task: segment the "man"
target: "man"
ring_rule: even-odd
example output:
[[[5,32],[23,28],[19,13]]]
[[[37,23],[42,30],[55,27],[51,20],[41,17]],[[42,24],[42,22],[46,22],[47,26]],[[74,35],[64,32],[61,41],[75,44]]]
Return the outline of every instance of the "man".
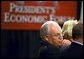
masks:
[[[63,41],[62,31],[60,26],[58,25],[59,24],[53,21],[48,21],[46,22],[41,26],[40,33],[42,39],[44,43],[44,44],[41,48],[39,52],[39,58],[59,58],[59,57],[61,53],[65,48],[65,46],[67,46],[67,44],[64,43],[67,42],[68,42],[68,46],[71,42],[69,41]]]
[[[67,50],[63,51],[60,57],[65,58],[82,58],[83,56],[83,22],[79,21],[78,24],[75,25],[72,30],[72,35],[73,41]]]

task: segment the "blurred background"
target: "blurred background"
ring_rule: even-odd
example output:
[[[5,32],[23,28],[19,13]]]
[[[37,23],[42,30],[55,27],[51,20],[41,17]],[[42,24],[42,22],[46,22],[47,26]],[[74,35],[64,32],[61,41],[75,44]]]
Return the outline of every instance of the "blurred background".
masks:
[[[38,51],[41,45],[41,42],[40,33],[39,33],[41,25],[45,22],[49,20],[55,21],[58,22],[61,27],[63,26],[64,22],[70,19],[77,20],[82,20],[83,22],[83,1],[1,1],[1,57],[4,58],[38,58]]]

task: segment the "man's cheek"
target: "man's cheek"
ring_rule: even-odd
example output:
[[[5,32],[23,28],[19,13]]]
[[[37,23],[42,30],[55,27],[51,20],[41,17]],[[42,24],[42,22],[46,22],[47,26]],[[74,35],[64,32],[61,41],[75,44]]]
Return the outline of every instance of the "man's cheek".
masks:
[[[62,43],[62,41],[58,39],[55,39],[54,42],[59,45],[63,44]]]
[[[59,38],[57,37],[52,37],[53,40],[57,40]]]

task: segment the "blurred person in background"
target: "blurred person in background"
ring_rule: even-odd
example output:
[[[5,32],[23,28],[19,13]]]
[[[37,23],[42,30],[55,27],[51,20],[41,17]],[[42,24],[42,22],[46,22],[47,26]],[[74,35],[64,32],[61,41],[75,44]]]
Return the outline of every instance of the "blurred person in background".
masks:
[[[83,56],[83,22],[82,21],[78,21],[78,24],[75,25],[72,30],[72,36],[73,40],[70,46],[69,47],[69,48],[62,52],[61,56],[59,57],[66,58],[82,58]]]
[[[73,26],[77,24],[78,23],[77,20],[69,19],[69,20],[64,22],[62,29],[63,38],[66,39],[71,40],[69,41],[73,41],[72,36],[72,30]]]

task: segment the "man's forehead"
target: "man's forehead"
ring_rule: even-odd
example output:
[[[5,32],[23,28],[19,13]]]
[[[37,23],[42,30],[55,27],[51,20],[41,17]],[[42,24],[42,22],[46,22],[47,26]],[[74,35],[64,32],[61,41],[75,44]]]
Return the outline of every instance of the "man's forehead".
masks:
[[[56,26],[52,26],[50,29],[51,32],[54,33],[61,33],[62,32],[61,28]]]

